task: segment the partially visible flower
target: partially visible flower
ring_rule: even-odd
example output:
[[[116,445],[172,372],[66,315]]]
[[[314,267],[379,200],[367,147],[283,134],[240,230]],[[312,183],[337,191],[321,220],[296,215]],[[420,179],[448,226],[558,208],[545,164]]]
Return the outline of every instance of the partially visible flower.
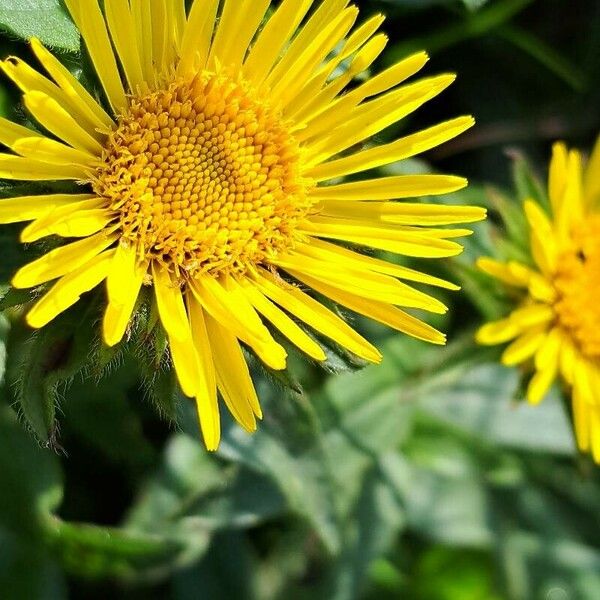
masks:
[[[479,259],[478,265],[481,269],[515,291],[520,299],[515,309],[504,319],[486,324],[477,332],[478,343],[489,345],[511,342],[502,355],[502,362],[507,366],[523,364],[534,373],[527,390],[527,400],[535,405],[542,400],[555,380],[559,377],[569,390],[575,431],[579,448],[585,452],[591,452],[596,462],[600,462],[600,141],[586,166],[576,150],[569,151],[562,142],[554,146],[549,179],[550,211],[546,210],[533,200],[525,200],[524,209],[530,232],[530,249],[533,267],[515,261],[501,262],[488,258]]]
[[[1,119],[0,141],[14,153],[0,155],[0,177],[18,180],[72,180],[81,184],[77,193],[16,198],[0,202],[0,222],[34,221],[23,230],[22,241],[33,242],[51,234],[74,239],[21,269],[12,280],[15,287],[26,288],[57,281],[27,315],[28,324],[39,329],[106,279],[108,302],[102,331],[106,344],[115,346],[126,334],[142,285],[152,286],[160,319],[168,338],[172,360],[184,394],[195,399],[207,448],[216,449],[220,434],[217,390],[240,425],[252,432],[262,412],[239,341],[245,343],[269,368],[285,369],[287,353],[271,334],[275,328],[312,359],[326,360],[322,347],[300,322],[368,361],[379,362],[382,355],[341,318],[300,288],[310,288],[346,307],[420,339],[442,344],[445,336],[402,309],[418,309],[442,314],[447,307],[404,281],[454,288],[445,281],[366,255],[345,245],[373,248],[409,256],[436,258],[457,255],[463,248],[454,240],[470,230],[439,227],[483,219],[481,208],[397,202],[391,200],[453,192],[467,185],[464,179],[443,175],[355,176],[426,151],[458,135],[474,123],[464,116],[379,146],[365,143],[443,91],[455,78],[444,74],[401,86],[427,63],[426,53],[418,53],[345,90],[376,61],[388,39],[377,31],[384,19],[378,14],[354,29],[359,10],[344,0],[282,0],[265,22],[271,0],[206,0],[193,2],[188,14],[184,0],[105,0],[103,13],[98,0],[65,0],[80,30],[106,99],[102,106],[41,43],[32,39],[32,48],[48,77],[14,57],[0,64],[3,70],[24,92],[24,104],[43,129],[42,133]]]

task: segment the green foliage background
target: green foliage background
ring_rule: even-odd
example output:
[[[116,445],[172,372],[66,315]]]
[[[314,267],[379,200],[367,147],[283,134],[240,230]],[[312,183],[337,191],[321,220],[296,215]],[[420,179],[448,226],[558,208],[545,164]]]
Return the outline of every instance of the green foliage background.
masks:
[[[588,458],[576,455],[568,414],[558,389],[537,409],[524,405],[518,373],[497,365],[498,352],[473,347],[473,331],[483,318],[497,315],[503,300],[472,268],[473,257],[493,251],[489,223],[478,226],[463,258],[436,268],[464,285],[464,293],[449,296],[451,314],[435,323],[451,333],[447,349],[432,348],[358,319],[355,324],[380,345],[386,358],[381,366],[364,368],[332,347],[326,371],[293,355],[289,372],[278,379],[253,366],[266,417],[257,434],[250,438],[226,419],[223,444],[216,455],[207,454],[200,443],[193,406],[179,395],[166,363],[146,353],[154,315],[142,318],[132,342],[113,355],[99,345],[96,330],[102,295],[94,294],[35,337],[22,325],[22,305],[30,296],[9,291],[0,305],[0,449],[0,599],[55,600],[66,598],[222,599],[425,600],[596,600],[600,595],[600,477]],[[474,185],[447,201],[490,205],[503,194],[506,213],[526,194],[540,194],[536,172],[545,177],[550,142],[558,137],[588,149],[600,127],[600,3],[590,0],[360,0],[363,16],[384,10],[390,42],[380,67],[423,47],[433,55],[427,72],[458,71],[460,78],[450,91],[382,138],[460,114],[473,113],[479,121],[476,129],[419,160],[389,166],[387,172],[435,169],[469,175]],[[76,70],[81,68],[78,35],[58,0],[0,0],[0,54],[31,57],[23,38],[38,35]],[[0,229],[0,286],[4,290],[16,267],[41,250],[17,245],[18,227]],[[0,85],[0,113],[11,118],[23,118],[16,92],[3,79]],[[0,191],[3,196],[16,193],[6,184]],[[153,336],[151,347],[160,349],[162,341]]]

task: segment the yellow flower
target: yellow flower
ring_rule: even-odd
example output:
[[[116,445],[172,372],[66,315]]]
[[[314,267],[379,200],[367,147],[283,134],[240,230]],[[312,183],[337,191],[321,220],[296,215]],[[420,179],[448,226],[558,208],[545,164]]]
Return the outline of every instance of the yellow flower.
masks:
[[[579,152],[567,149],[563,143],[555,144],[549,178],[550,215],[534,200],[526,200],[524,208],[530,231],[530,248],[535,267],[531,268],[516,261],[500,262],[487,258],[480,259],[478,264],[483,271],[521,293],[521,303],[507,318],[486,324],[478,331],[477,338],[480,344],[493,345],[511,341],[502,356],[502,362],[508,366],[531,362],[534,373],[527,390],[527,399],[535,405],[542,400],[557,377],[561,378],[571,391],[573,421],[579,447],[583,452],[591,451],[596,462],[600,462],[600,305],[598,294],[600,287],[600,141],[585,168]]]
[[[380,362],[381,354],[342,319],[300,288],[306,286],[346,307],[415,337],[442,344],[445,336],[402,309],[407,308],[443,313],[445,305],[403,281],[453,288],[448,282],[349,249],[347,245],[365,246],[409,256],[435,258],[456,255],[463,249],[454,239],[471,232],[438,227],[483,219],[482,209],[389,201],[452,192],[467,185],[462,178],[438,175],[406,175],[345,181],[341,179],[410,157],[455,137],[473,124],[472,117],[460,117],[381,146],[366,141],[406,116],[451,85],[454,75],[439,75],[401,86],[428,61],[425,53],[415,54],[344,92],[358,75],[368,70],[386,46],[387,36],[377,32],[384,18],[377,14],[354,29],[359,10],[344,0],[284,0],[270,13],[270,0],[197,0],[186,15],[185,0],[105,0],[103,14],[97,0],[65,0],[79,28],[105,97],[104,108],[37,39],[31,48],[48,75],[42,75],[18,58],[8,58],[0,67],[24,93],[24,104],[44,133],[1,120],[0,141],[14,152],[0,155],[0,177],[18,180],[71,180],[79,183],[78,193],[23,197],[0,201],[0,223],[32,221],[22,232],[23,243],[54,235],[73,239],[18,271],[12,283],[20,289],[58,280],[26,316],[30,326],[40,328],[106,279],[107,305],[103,326],[104,342],[115,346],[125,335],[142,285],[152,286],[161,322],[168,337],[172,360],[183,392],[196,400],[206,447],[216,449],[220,435],[217,389],[239,424],[253,432],[261,411],[240,344],[240,340],[273,370],[286,368],[286,352],[270,332],[275,328],[312,359],[326,360],[322,346],[297,323],[301,322],[368,361]]]

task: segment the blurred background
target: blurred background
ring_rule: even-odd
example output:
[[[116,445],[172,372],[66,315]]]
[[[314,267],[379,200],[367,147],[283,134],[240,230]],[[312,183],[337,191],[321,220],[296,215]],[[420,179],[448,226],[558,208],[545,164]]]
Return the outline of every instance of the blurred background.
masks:
[[[525,406],[518,373],[497,365],[499,351],[474,348],[473,333],[482,320],[502,310],[497,296],[472,273],[473,257],[490,251],[490,229],[495,221],[493,209],[489,224],[478,226],[464,256],[435,270],[464,285],[464,292],[443,298],[451,307],[449,316],[432,320],[451,334],[447,349],[432,348],[358,319],[354,323],[384,350],[383,365],[365,368],[332,347],[326,370],[293,355],[289,372],[275,379],[254,363],[254,374],[267,418],[252,438],[227,421],[220,452],[208,455],[200,442],[193,406],[178,395],[172,376],[162,363],[153,364],[140,337],[113,355],[98,347],[92,322],[99,308],[93,297],[32,339],[22,325],[18,298],[9,294],[0,305],[0,419],[0,599],[5,600],[119,599],[354,600],[597,600],[600,596],[600,476],[589,459],[576,454],[567,410],[558,389],[539,408]],[[600,3],[596,0],[358,0],[362,19],[380,11],[389,15],[384,27],[391,40],[377,68],[382,68],[416,50],[428,49],[432,57],[425,73],[458,72],[459,78],[451,88],[381,140],[462,114],[473,114],[479,123],[473,130],[418,160],[387,166],[385,173],[433,169],[468,176],[473,185],[446,201],[487,205],[499,190],[516,204],[530,181],[545,180],[551,142],[558,138],[589,150],[600,128]],[[31,56],[21,38],[40,34],[74,69],[79,63],[77,34],[56,0],[0,0],[0,54]],[[18,228],[0,230],[0,290],[27,255],[16,243]],[[1,80],[0,113],[15,119],[22,115],[17,93]]]

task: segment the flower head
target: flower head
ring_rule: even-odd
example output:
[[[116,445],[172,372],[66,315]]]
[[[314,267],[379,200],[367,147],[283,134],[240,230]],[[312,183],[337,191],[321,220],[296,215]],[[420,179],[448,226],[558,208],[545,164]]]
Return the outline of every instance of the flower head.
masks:
[[[376,32],[384,19],[378,14],[355,28],[359,10],[344,0],[284,0],[270,13],[270,0],[196,0],[187,13],[185,0],[105,0],[103,12],[97,0],[66,0],[97,74],[105,102],[100,102],[36,39],[31,46],[46,75],[13,57],[0,66],[24,93],[24,104],[43,132],[0,120],[0,141],[13,152],[0,155],[0,177],[18,180],[70,180],[78,183],[77,192],[14,198],[0,203],[0,222],[33,221],[23,231],[22,240],[29,243],[50,235],[66,238],[65,242],[15,274],[13,286],[26,289],[56,281],[26,316],[31,327],[42,327],[106,279],[107,303],[103,325],[104,342],[116,346],[128,330],[142,286],[151,287],[181,389],[196,400],[205,443],[214,450],[220,439],[217,390],[238,422],[252,432],[261,413],[240,341],[272,369],[286,368],[286,350],[272,335],[276,329],[313,360],[326,360],[325,352],[306,326],[372,363],[382,359],[377,349],[305,290],[311,289],[346,307],[416,337],[443,344],[444,336],[403,309],[445,312],[444,305],[405,281],[454,288],[445,281],[366,255],[348,245],[373,248],[413,257],[444,258],[462,251],[455,239],[470,231],[440,227],[483,219],[482,209],[399,202],[394,200],[453,192],[467,184],[462,178],[438,175],[408,175],[374,178],[359,174],[423,152],[458,135],[474,123],[470,117],[458,118],[380,146],[367,141],[439,94],[455,79],[449,74],[405,84],[428,61],[425,53],[416,54],[357,84],[356,76],[367,71],[386,46],[387,36]]]
[[[530,231],[530,250],[533,267],[515,261],[501,262],[488,258],[479,259],[479,267],[517,293],[518,305],[505,319],[486,324],[477,333],[479,343],[493,345],[511,341],[501,359],[505,365],[529,364],[534,373],[527,390],[527,399],[535,405],[542,400],[555,380],[559,377],[571,392],[573,418],[578,444],[582,451],[591,451],[595,460],[600,463],[600,305],[597,298],[600,285],[600,142],[586,167],[579,152],[567,149],[563,142],[554,146],[549,179],[549,211],[533,200],[525,200],[524,208]]]

